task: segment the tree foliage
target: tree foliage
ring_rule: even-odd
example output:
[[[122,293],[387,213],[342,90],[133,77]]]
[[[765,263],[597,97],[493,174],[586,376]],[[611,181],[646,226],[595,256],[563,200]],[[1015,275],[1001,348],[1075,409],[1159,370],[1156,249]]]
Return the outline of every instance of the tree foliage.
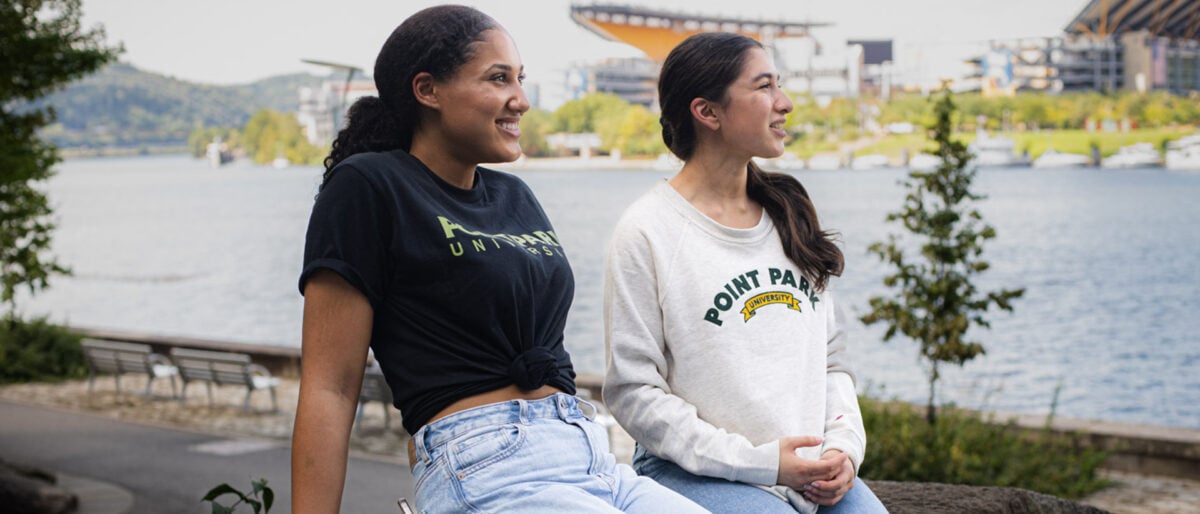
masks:
[[[55,146],[40,139],[38,130],[52,122],[56,116],[53,109],[29,104],[71,81],[95,70],[114,59],[121,49],[106,46],[102,28],[83,30],[80,24],[80,0],[11,0],[0,4],[0,158],[0,269],[2,285],[0,300],[8,304],[10,313],[15,312],[15,292],[24,285],[33,293],[47,286],[48,279],[52,274],[69,272],[55,259],[44,254],[49,250],[54,223],[50,218],[52,211],[44,193],[34,186],[52,176],[52,168],[59,160]]]
[[[196,83],[141,70],[127,63],[111,63],[100,70],[38,101],[35,105],[52,105],[57,113],[57,121],[42,132],[43,136],[61,148],[89,148],[181,145],[196,128],[242,127],[260,108],[292,113],[299,108],[298,89],[302,87],[318,88],[323,78],[303,73],[280,75],[241,85],[216,85]]]
[[[323,150],[310,143],[306,138],[302,128],[294,115],[266,109],[262,109],[249,120],[241,132],[242,147],[253,161],[261,164],[270,162],[280,156],[293,163],[308,164],[318,164],[324,156]]]
[[[627,155],[656,155],[667,151],[661,140],[661,129],[657,116],[641,105],[628,103],[616,95],[609,93],[593,93],[568,102],[557,109],[553,115],[553,129],[559,132],[576,133],[594,133],[600,136],[602,151],[609,152],[616,150]]]
[[[520,144],[525,154],[534,157],[548,156],[551,152],[545,137],[554,131],[555,120],[552,113],[538,108],[532,108],[521,116],[520,127],[521,133]]]
[[[629,108],[629,104],[618,96],[610,93],[587,94],[579,99],[568,101],[555,111],[555,129],[562,132],[577,133],[597,132],[599,127],[613,118],[619,118],[624,111]]]
[[[210,503],[213,514],[232,514],[239,504],[247,504],[255,514],[268,514],[274,502],[274,490],[267,486],[268,481],[264,478],[251,480],[252,488],[250,492],[243,492],[225,483],[220,484],[209,490],[201,501]],[[227,506],[217,502],[218,498],[231,494],[236,498],[235,502]]]
[[[870,298],[871,311],[860,319],[868,325],[880,322],[886,323],[885,342],[900,333],[920,344],[920,357],[928,362],[929,393],[928,420],[935,422],[935,389],[941,363],[961,365],[985,352],[983,345],[967,338],[968,329],[973,325],[987,328],[991,325],[982,315],[993,306],[1006,311],[1012,311],[1011,301],[1023,294],[1024,288],[983,293],[972,283],[972,278],[988,269],[990,264],[982,259],[983,242],[996,236],[994,228],[984,223],[980,214],[970,203],[985,198],[970,191],[976,171],[970,167],[971,155],[962,143],[951,138],[955,108],[950,92],[946,91],[935,101],[934,110],[936,120],[929,133],[937,147],[933,153],[942,160],[940,166],[930,172],[912,171],[905,183],[907,194],[901,210],[888,214],[887,222],[899,222],[916,240],[917,245],[907,244],[894,233],[887,242],[875,242],[868,250],[893,267],[896,272],[884,278],[885,286],[899,290],[895,295]],[[905,248],[919,247],[919,256],[911,259]]]
[[[1158,91],[1148,93],[1126,92],[1111,93],[1093,92],[1076,92],[1055,94],[1024,92],[1012,97],[985,98],[976,93],[958,95],[959,108],[962,113],[962,129],[970,131],[980,128],[988,130],[1027,129],[1085,129],[1088,121],[1113,120],[1128,120],[1142,127],[1161,127],[1200,124],[1200,94],[1194,93],[1184,96]],[[930,103],[918,95],[900,95],[881,105],[880,122],[884,124],[896,121],[916,122],[933,114]]]

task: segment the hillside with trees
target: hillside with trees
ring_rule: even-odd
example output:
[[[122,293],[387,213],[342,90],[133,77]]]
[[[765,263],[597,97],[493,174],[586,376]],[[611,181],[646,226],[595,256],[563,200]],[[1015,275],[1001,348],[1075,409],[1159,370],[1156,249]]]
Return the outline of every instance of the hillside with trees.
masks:
[[[324,78],[308,74],[291,74],[272,77],[248,84],[227,86],[199,84],[141,70],[126,63],[114,63],[95,74],[73,83],[64,89],[36,102],[32,107],[52,106],[57,114],[57,121],[42,132],[43,136],[63,149],[184,147],[194,129],[210,127],[239,127],[245,125],[255,113],[264,108],[284,112],[295,112],[298,107],[298,89],[303,86],[318,87]]]

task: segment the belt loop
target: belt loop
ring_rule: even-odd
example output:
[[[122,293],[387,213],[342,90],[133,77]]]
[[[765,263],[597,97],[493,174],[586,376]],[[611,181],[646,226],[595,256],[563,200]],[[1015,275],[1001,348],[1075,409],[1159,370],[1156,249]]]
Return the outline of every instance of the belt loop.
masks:
[[[581,413],[590,421],[594,421],[599,413],[599,408],[594,404],[582,398],[576,397],[576,401],[580,408]],[[582,407],[585,405],[590,407],[590,414],[584,411]]]
[[[522,399],[513,400],[516,404],[518,406],[519,418],[522,425],[528,425],[530,415],[528,402]]]
[[[426,429],[422,428],[413,435],[415,458],[416,461],[425,461],[429,460],[429,452],[425,444]]]

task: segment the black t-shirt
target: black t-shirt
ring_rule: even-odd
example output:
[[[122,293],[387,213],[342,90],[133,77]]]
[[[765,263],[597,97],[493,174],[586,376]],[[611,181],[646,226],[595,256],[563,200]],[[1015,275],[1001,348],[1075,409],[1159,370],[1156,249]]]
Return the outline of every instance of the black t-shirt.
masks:
[[[563,344],[564,326],[574,291],[573,273],[551,224],[529,188],[514,175],[477,167],[473,189],[465,190],[446,183],[415,158],[403,151],[355,154],[338,165],[316,200],[308,228],[300,286],[302,295],[307,279],[320,268],[335,271],[365,295],[375,312],[370,346],[384,373],[408,431],[414,434],[429,418],[458,399],[513,384],[528,390],[548,384],[573,395],[575,372]]]

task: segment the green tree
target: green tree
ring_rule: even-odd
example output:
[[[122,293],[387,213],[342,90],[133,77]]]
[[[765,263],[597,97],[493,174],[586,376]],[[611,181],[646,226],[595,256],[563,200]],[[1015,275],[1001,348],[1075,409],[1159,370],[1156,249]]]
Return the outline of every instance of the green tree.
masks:
[[[553,114],[547,111],[538,108],[534,108],[522,115],[520,126],[521,131],[520,144],[525,154],[532,157],[546,156],[551,153],[545,137],[553,132],[554,126]]]
[[[323,156],[322,150],[309,142],[305,137],[303,129],[293,115],[263,108],[252,117],[241,131],[243,148],[253,161],[261,164],[268,163],[279,157],[283,157],[292,163],[309,164],[317,164]]]
[[[625,155],[657,155],[668,151],[661,137],[661,126],[658,121],[658,116],[641,105],[630,105],[620,120],[615,138],[616,142],[613,147],[621,150]]]
[[[970,190],[976,171],[970,167],[971,155],[962,143],[951,138],[955,107],[948,88],[934,104],[935,122],[929,134],[937,146],[934,153],[942,162],[933,172],[912,171],[905,183],[907,191],[905,202],[899,211],[888,214],[887,222],[898,222],[918,240],[921,258],[910,260],[900,237],[892,233],[887,242],[875,242],[869,251],[895,268],[895,273],[884,278],[884,285],[899,290],[897,294],[870,298],[871,311],[860,319],[868,325],[880,322],[888,324],[884,340],[891,340],[898,332],[919,343],[921,357],[928,361],[929,395],[927,418],[932,425],[936,420],[935,395],[940,363],[961,365],[985,352],[981,343],[965,339],[972,324],[986,328],[991,325],[982,315],[993,305],[1005,311],[1013,310],[1010,301],[1023,295],[1024,289],[980,293],[972,282],[972,277],[988,269],[989,264],[981,258],[983,242],[996,236],[994,228],[984,223],[980,214],[969,203],[985,198]]]
[[[554,113],[555,129],[560,132],[581,133],[598,132],[600,126],[614,118],[619,118],[629,106],[623,99],[616,95],[608,93],[595,93],[586,95],[581,98],[567,102],[558,108]]]
[[[37,107],[29,104],[73,80],[92,72],[115,58],[123,49],[106,45],[102,28],[83,30],[80,24],[80,0],[10,0],[0,4],[0,269],[3,285],[0,300],[8,304],[10,315],[16,313],[15,291],[25,285],[32,294],[46,287],[50,275],[70,272],[52,257],[48,256],[54,225],[46,195],[35,186],[52,176],[52,168],[60,159],[55,146],[40,139],[38,130],[53,122],[55,115],[51,107]]]

